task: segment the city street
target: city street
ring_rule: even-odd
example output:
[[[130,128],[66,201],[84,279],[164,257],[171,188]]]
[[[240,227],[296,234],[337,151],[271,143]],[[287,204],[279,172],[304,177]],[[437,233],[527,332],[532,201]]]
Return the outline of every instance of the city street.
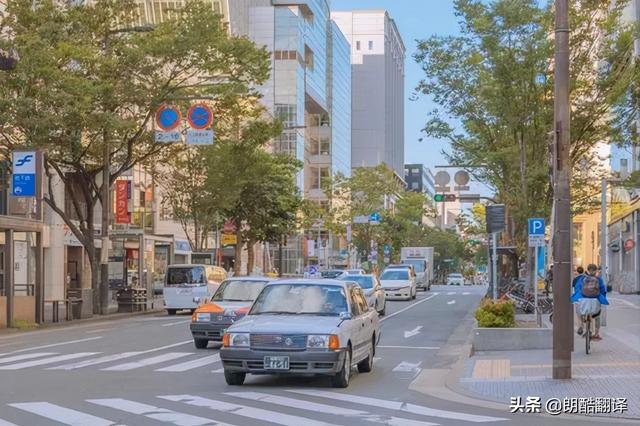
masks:
[[[332,388],[327,378],[285,378],[249,375],[243,387],[226,386],[222,373],[217,346],[211,343],[207,350],[195,350],[188,329],[190,319],[187,314],[169,317],[164,314],[155,314],[117,320],[88,323],[27,333],[1,335],[0,340],[0,379],[3,385],[0,397],[0,425],[146,425],[169,424],[184,426],[193,425],[258,425],[269,424],[297,426],[388,424],[402,426],[434,425],[503,424],[517,421],[518,425],[575,424],[575,419],[547,417],[467,406],[431,397],[408,388],[423,370],[450,367],[459,357],[451,351],[452,341],[468,334],[470,315],[486,289],[478,286],[448,287],[434,286],[430,292],[422,293],[413,302],[388,302],[387,316],[383,318],[382,335],[372,374],[358,374],[354,368],[350,387],[339,391]],[[581,424],[591,424],[581,418]]]

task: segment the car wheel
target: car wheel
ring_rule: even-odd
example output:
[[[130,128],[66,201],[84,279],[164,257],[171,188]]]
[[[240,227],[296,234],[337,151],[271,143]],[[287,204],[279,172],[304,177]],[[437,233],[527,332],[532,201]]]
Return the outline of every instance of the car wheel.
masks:
[[[332,386],[336,388],[344,388],[348,387],[351,369],[351,349],[346,350],[344,362],[342,368],[336,375],[332,377]]]
[[[243,385],[244,382],[246,377],[246,373],[242,372],[230,372],[225,370],[224,373],[225,379],[227,384],[231,386],[238,386]]]
[[[197,349],[206,349],[208,345],[208,340],[204,339],[194,339],[194,344]]]
[[[360,373],[368,373],[372,371],[373,367],[373,362],[375,347],[375,335],[372,339],[371,344],[371,348],[368,357],[364,360],[360,362],[357,366]]]
[[[167,314],[171,316],[176,315],[176,311],[178,310],[175,309],[167,309]]]

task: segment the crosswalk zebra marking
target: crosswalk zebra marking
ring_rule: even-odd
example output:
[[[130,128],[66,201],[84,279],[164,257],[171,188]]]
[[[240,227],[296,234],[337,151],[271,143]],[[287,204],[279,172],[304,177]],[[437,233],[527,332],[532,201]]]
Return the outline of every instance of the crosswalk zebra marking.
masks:
[[[51,344],[43,345],[35,347],[26,348],[18,350],[12,351],[4,355],[11,355],[19,353],[27,352],[33,350],[43,349],[60,346],[91,341],[92,341],[104,338],[101,336],[94,337],[62,342]]]
[[[234,426],[227,423],[218,422],[212,419],[192,415],[137,402],[119,398],[113,398],[109,399],[91,399],[86,401],[90,403],[126,412],[131,414],[140,415],[155,420],[166,423],[170,423],[179,426],[198,426],[207,425]]]
[[[2,419],[0,419],[0,426],[19,426],[15,424],[4,420]]]
[[[472,293],[468,292],[463,292],[462,295],[469,295]]]
[[[168,401],[179,402],[193,406],[207,408],[215,411],[219,411],[253,419],[277,424],[285,426],[333,426],[332,424],[319,421],[273,411],[231,403],[209,399],[191,395],[167,395],[157,397]]]
[[[19,355],[12,356],[5,358],[0,358],[0,364],[4,364],[12,362],[19,361],[36,358],[54,355],[58,354],[56,353],[46,352],[42,352],[40,353],[35,353]]]
[[[154,370],[160,372],[182,372],[215,363],[220,361],[220,354],[213,354],[215,355],[207,356],[202,358],[181,363],[158,369]]]
[[[466,414],[467,413],[449,411],[396,401],[385,400],[354,395],[319,390],[293,389],[289,389],[288,392],[315,397],[319,397],[369,406],[405,412],[425,416],[443,418],[481,423],[486,422],[504,421],[509,419],[503,418]]]
[[[100,370],[103,371],[127,371],[135,369],[142,367],[153,365],[169,361],[187,356],[192,355],[192,353],[186,352],[169,352],[164,354],[153,357],[127,363],[121,364],[106,368]]]
[[[224,394],[226,395],[249,400],[268,403],[276,405],[325,414],[329,414],[357,418],[361,420],[392,426],[437,426],[438,424],[434,423],[410,420],[410,419],[394,417],[384,417],[364,411],[340,407],[291,398],[273,395],[257,392],[229,392]]]
[[[141,352],[125,352],[120,354],[109,355],[98,358],[87,360],[82,361],[74,363],[66,364],[53,367],[47,368],[47,370],[72,370],[94,365],[115,361],[132,357],[136,356],[141,354]]]
[[[29,403],[14,403],[9,405],[15,408],[38,415],[57,422],[70,426],[110,426],[116,424],[113,421],[56,405],[46,402],[33,402]]]
[[[35,366],[50,364],[89,356],[98,354],[101,352],[82,352],[78,353],[54,356],[42,359],[34,360],[13,364],[0,366],[0,370],[15,370],[27,368]]]

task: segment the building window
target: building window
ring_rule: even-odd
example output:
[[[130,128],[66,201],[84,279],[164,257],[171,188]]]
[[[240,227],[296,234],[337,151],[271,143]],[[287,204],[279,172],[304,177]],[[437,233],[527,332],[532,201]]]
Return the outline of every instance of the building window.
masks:
[[[356,50],[359,50],[357,51],[361,50],[361,43],[360,41],[356,41]]]
[[[419,182],[412,182],[411,185],[411,189],[414,190],[419,190]]]
[[[417,176],[421,173],[420,172],[419,168],[412,168],[411,171],[412,174]]]
[[[373,50],[373,41],[369,41],[368,44],[368,48],[370,51]]]

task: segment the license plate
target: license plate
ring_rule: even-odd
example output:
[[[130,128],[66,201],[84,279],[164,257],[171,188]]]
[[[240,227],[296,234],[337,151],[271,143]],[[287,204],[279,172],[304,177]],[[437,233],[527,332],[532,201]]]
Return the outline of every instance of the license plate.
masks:
[[[264,356],[264,369],[269,370],[289,370],[289,357],[283,356]]]
[[[192,294],[192,289],[190,288],[184,288],[180,289],[177,289],[177,294],[182,295],[187,295]]]

